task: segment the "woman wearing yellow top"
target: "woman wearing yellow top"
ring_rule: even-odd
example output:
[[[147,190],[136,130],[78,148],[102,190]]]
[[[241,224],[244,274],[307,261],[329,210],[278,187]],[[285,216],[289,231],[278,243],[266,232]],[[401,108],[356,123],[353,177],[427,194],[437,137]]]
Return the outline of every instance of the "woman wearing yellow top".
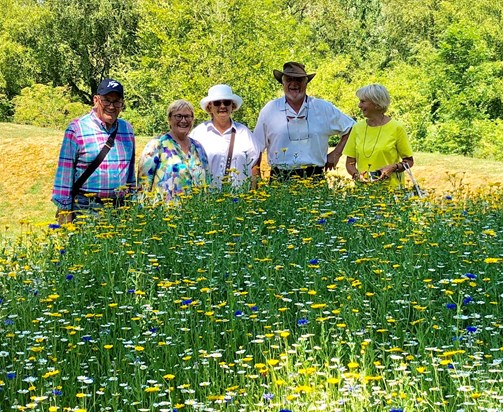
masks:
[[[347,156],[346,169],[355,181],[366,182],[377,181],[394,188],[404,184],[403,174],[404,170],[413,166],[414,162],[412,150],[405,131],[403,124],[385,114],[390,104],[390,97],[386,88],[378,84],[371,84],[357,90],[356,94],[359,99],[358,106],[366,120],[359,121],[353,127],[343,152]]]

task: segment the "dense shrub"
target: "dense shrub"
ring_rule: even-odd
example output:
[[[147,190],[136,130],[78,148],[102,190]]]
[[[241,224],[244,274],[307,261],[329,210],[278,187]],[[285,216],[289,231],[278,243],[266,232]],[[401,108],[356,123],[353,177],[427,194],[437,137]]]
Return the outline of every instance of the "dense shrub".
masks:
[[[503,122],[500,118],[494,121],[489,120],[477,121],[474,125],[474,131],[479,136],[479,140],[473,152],[474,157],[485,159],[503,160]]]
[[[424,147],[426,147],[428,151],[444,153],[450,153],[462,155],[471,155],[471,150],[474,148],[469,146],[469,140],[466,135],[471,132],[458,121],[452,120],[440,123],[431,124],[428,128],[428,132],[424,142]]]
[[[0,94],[0,121],[8,121],[12,115],[12,105],[8,98],[4,94]]]
[[[83,114],[89,111],[89,107],[81,103],[73,101],[67,88],[61,87],[52,87],[41,84],[36,84],[22,90],[20,95],[13,98],[14,108],[14,116],[13,120],[17,123],[34,125],[42,127],[65,128],[70,120]]]

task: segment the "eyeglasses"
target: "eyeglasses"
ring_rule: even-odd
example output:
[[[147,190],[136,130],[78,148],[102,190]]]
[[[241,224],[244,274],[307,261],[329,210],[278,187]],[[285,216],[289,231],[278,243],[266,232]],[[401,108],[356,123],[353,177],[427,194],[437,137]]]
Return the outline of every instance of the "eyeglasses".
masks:
[[[192,121],[193,119],[193,115],[185,115],[179,114],[178,114],[171,115],[178,121],[184,119],[188,121]]]
[[[232,104],[232,100],[217,100],[212,102],[212,105],[216,107],[220,107],[222,104],[226,107],[230,106]]]
[[[124,102],[122,101],[113,101],[113,102],[106,99],[100,98],[100,100],[103,106],[107,107],[112,106],[115,108],[122,108],[124,104]]]
[[[309,128],[308,115],[309,106],[306,106],[306,116],[289,116],[285,109],[285,114],[287,126],[287,130],[288,136],[290,141],[297,141],[306,140],[310,138]]]

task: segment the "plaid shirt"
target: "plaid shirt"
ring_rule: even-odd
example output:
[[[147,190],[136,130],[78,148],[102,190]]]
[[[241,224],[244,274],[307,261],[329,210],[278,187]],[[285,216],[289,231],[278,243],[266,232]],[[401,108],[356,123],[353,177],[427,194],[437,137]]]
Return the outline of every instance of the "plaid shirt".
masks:
[[[123,195],[117,191],[123,189],[128,185],[135,185],[135,142],[133,130],[130,124],[124,120],[118,119],[115,126],[111,130],[107,131],[104,125],[98,117],[97,117],[94,108],[90,113],[72,121],[66,130],[60,152],[53,190],[52,199],[59,209],[70,210],[72,206],[72,198],[71,193],[74,182],[78,179],[98,155],[113,130],[118,127],[115,143],[103,161],[82,186],[81,190],[94,194],[98,197],[117,197]]]

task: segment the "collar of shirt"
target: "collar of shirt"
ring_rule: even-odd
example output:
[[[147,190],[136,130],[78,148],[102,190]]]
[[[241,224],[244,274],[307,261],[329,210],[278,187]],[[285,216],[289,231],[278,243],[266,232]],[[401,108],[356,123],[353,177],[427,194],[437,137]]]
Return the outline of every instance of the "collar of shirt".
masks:
[[[110,133],[115,130],[118,126],[119,119],[117,119],[110,129],[107,129],[106,124],[97,116],[95,107],[93,108],[91,112],[91,116],[92,116],[94,122],[101,126],[102,129],[108,133]]]
[[[306,97],[299,111],[297,112],[291,107],[285,97],[284,104],[284,109],[282,109],[286,112],[286,116],[289,117],[294,118],[298,117],[302,118],[303,117],[307,117],[308,112],[309,108],[309,102],[308,100],[309,98],[306,94]]]
[[[215,133],[221,136],[229,134],[230,135],[234,130],[235,132],[236,128],[233,120],[231,118],[231,126],[223,133],[220,132],[214,125],[212,121],[208,121],[207,124],[207,130]]]

